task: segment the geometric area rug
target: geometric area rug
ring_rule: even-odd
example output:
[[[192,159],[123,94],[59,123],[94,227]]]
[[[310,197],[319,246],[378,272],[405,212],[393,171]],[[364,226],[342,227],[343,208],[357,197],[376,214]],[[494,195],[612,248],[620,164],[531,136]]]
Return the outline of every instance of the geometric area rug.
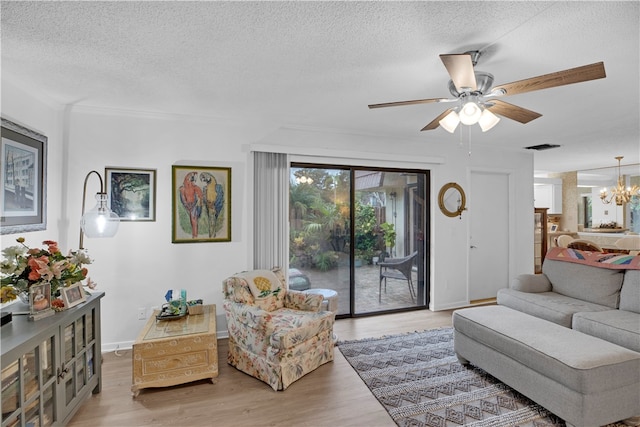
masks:
[[[552,426],[565,427],[564,421],[480,369],[470,365],[464,366],[459,363],[453,349],[453,328],[443,328],[418,332],[353,341],[338,341],[338,348],[398,426],[403,427],[448,427],[453,426],[498,427],[508,426],[535,427]]]

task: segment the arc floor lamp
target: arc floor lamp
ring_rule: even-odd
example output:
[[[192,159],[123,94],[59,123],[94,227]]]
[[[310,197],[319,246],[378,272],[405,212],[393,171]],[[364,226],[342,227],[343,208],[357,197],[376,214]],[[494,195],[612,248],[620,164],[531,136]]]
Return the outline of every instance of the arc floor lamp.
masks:
[[[107,204],[107,197],[105,185],[100,173],[92,169],[85,177],[83,189],[82,210],[82,214],[80,222],[80,228],[79,249],[84,250],[83,243],[84,235],[91,238],[102,237],[113,237],[118,231],[120,219],[117,214],[110,210]],[[85,203],[88,179],[93,174],[97,175],[100,181],[100,191],[95,196],[97,203],[92,209],[85,213]]]

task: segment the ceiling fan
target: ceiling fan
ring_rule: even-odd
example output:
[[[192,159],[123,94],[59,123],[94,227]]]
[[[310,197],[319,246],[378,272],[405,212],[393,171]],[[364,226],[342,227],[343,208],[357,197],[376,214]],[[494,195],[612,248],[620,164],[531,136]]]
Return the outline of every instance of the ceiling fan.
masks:
[[[596,63],[543,75],[492,87],[494,76],[490,73],[474,70],[481,53],[480,51],[470,51],[462,54],[442,54],[440,57],[451,78],[447,86],[454,98],[433,98],[375,104],[368,105],[369,109],[388,107],[432,103],[445,103],[456,102],[458,105],[443,112],[421,130],[432,130],[440,126],[452,134],[460,122],[466,125],[479,124],[483,132],[487,131],[497,124],[500,119],[496,115],[502,116],[524,124],[542,116],[541,114],[503,101],[496,98],[603,78],[606,77],[603,61]]]

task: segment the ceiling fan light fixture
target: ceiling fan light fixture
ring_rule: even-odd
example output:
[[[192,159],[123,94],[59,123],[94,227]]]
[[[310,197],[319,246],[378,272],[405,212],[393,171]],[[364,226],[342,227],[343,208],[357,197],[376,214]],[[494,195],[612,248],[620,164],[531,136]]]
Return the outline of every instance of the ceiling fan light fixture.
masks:
[[[482,132],[486,132],[495,126],[500,120],[500,118],[494,114],[488,109],[485,108],[481,115],[480,120],[479,118],[478,123],[482,130]]]
[[[450,133],[454,133],[454,132],[458,125],[460,121],[459,117],[455,110],[453,110],[439,121],[440,126]]]
[[[472,101],[467,101],[462,107],[459,114],[459,118],[462,123],[466,125],[472,125],[478,122],[482,114],[482,111],[480,107],[476,102]]]

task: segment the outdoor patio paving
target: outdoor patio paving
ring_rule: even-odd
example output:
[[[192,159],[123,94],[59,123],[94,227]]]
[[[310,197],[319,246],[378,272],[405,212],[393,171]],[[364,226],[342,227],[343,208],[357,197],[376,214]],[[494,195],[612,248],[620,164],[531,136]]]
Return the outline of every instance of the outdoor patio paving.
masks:
[[[355,305],[355,313],[364,313],[410,307],[416,305],[409,292],[407,281],[403,280],[388,279],[386,293],[383,282],[381,298],[379,302],[379,276],[380,268],[376,265],[366,265],[356,268]],[[317,270],[309,270],[297,268],[308,276],[312,288],[332,289],[338,293],[338,314],[349,314],[349,269],[336,269],[325,272]],[[417,288],[417,275],[414,270],[413,275],[414,288]]]

